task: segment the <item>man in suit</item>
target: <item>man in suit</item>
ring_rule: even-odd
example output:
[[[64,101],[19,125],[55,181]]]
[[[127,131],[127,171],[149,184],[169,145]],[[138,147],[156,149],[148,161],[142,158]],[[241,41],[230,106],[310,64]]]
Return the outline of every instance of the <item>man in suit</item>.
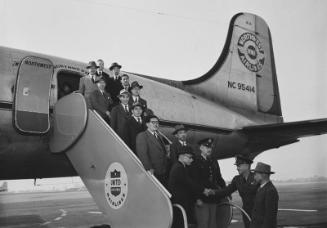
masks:
[[[91,108],[90,99],[90,95],[93,91],[98,89],[98,88],[95,83],[99,80],[100,77],[96,74],[97,69],[98,67],[94,61],[90,61],[87,67],[85,68],[87,68],[89,72],[88,75],[85,76],[80,79],[79,86],[79,93],[83,94],[85,98],[86,103],[88,108]]]
[[[111,82],[112,80],[109,75],[105,72],[104,71],[104,61],[102,59],[98,59],[97,62],[98,66],[97,73],[98,76],[104,79],[106,84],[105,91],[110,94],[109,86],[108,86]]]
[[[124,73],[121,77],[121,82],[122,88],[128,91],[130,90],[129,75],[125,74]]]
[[[130,105],[133,105],[135,103],[141,103],[143,107],[143,111],[144,113],[147,109],[147,101],[144,99],[140,97],[140,90],[144,87],[137,82],[138,81],[133,81],[131,84],[130,88],[129,90],[131,94],[129,102]]]
[[[125,123],[124,130],[124,136],[123,138],[125,142],[136,155],[136,138],[139,133],[145,131],[147,128],[142,117],[143,107],[144,106],[140,103],[136,102],[131,106],[132,111],[132,115],[129,117]]]
[[[108,90],[112,96],[113,102],[114,102],[113,106],[115,106],[119,104],[120,102],[118,98],[118,96],[120,92],[123,88],[121,84],[121,75],[120,71],[122,67],[121,65],[115,62],[111,64],[110,68],[109,66],[110,74],[110,80],[108,84],[107,85]]]
[[[275,173],[271,171],[271,166],[264,163],[258,162],[256,168],[252,171],[256,172],[254,177],[256,182],[260,184],[260,186],[256,194],[254,203],[254,207],[252,211],[252,221],[250,227],[253,228],[277,228],[277,222],[278,204],[279,196],[277,191],[275,187],[270,180],[270,175]]]
[[[136,148],[137,154],[145,169],[155,176],[165,187],[167,184],[167,162],[168,160],[167,153],[162,137],[158,131],[159,127],[159,118],[153,115],[148,115],[150,116],[145,117],[145,121],[147,128],[147,130],[138,134],[136,140]]]
[[[213,189],[217,189],[225,187],[225,182],[221,175],[220,168],[217,160],[211,159],[213,140],[212,138],[205,138],[198,142],[200,150],[200,156],[197,156],[192,167],[192,175],[198,184],[204,188],[210,189],[213,194]],[[217,216],[216,209],[220,199],[212,195],[210,196],[202,196],[196,200],[195,213],[196,218],[197,222],[199,228],[217,228]]]
[[[193,157],[194,155],[190,147],[184,147],[178,151],[177,160],[174,164],[170,172],[169,177],[168,188],[172,195],[172,202],[179,204],[185,209],[188,219],[188,223],[194,223],[193,208],[196,197],[202,194],[208,194],[209,191],[196,183],[189,175],[187,167],[190,166],[193,161]],[[174,223],[173,227],[184,227],[183,225],[182,218],[174,218]]]
[[[215,190],[215,196],[220,197],[226,197],[232,194],[233,192],[238,191],[243,203],[243,208],[247,214],[251,217],[252,212],[255,198],[256,194],[259,184],[255,182],[254,177],[254,173],[250,171],[253,161],[246,155],[240,155],[242,154],[236,156],[236,160],[235,165],[237,166],[237,170],[239,174],[233,178],[231,182],[226,188]],[[250,228],[250,220],[243,213],[243,221],[245,228]]]
[[[110,115],[109,108],[112,103],[112,101],[110,95],[105,90],[105,86],[106,84],[104,79],[102,78],[96,83],[99,89],[93,91],[90,96],[91,107],[100,114],[103,119],[109,124],[110,124]]]
[[[187,128],[183,125],[176,125],[175,128],[174,132],[173,130],[173,135],[174,135],[176,139],[174,140],[170,146],[170,156],[171,162],[173,165],[176,161],[177,163],[179,151],[185,147],[189,147],[192,151],[192,148],[190,144],[186,141],[187,137],[188,128]]]
[[[124,127],[130,114],[130,108],[128,104],[129,98],[130,95],[128,91],[124,90],[121,90],[119,95],[118,97],[121,103],[112,108],[111,113],[111,126],[114,131],[123,139],[124,135]]]

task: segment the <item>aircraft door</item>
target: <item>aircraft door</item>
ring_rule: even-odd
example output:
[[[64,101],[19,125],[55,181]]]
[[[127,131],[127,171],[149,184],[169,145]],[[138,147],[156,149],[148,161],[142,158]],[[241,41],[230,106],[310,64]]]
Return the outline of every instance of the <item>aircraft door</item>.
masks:
[[[16,128],[23,133],[29,133],[44,134],[50,129],[49,112],[49,101],[52,77],[54,68],[52,62],[46,59],[32,56],[30,56],[23,59],[19,67],[16,85],[15,96],[14,123]]]

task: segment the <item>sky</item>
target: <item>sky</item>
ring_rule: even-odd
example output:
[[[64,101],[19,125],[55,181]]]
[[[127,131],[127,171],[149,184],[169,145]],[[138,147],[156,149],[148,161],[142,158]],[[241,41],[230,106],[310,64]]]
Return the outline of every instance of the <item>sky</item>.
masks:
[[[271,1],[255,0],[231,0],[227,1],[201,0],[167,0],[163,1],[147,0],[42,0],[19,1],[15,0],[0,0],[0,45],[52,55],[85,62],[102,58],[107,66],[116,61],[123,65],[123,70],[153,76],[177,80],[195,79],[207,72],[218,59],[226,39],[229,22],[233,15],[239,12],[249,12],[261,16],[269,25],[272,36],[284,121],[295,121],[327,117],[327,53],[327,2],[323,0],[275,0]],[[302,139],[299,143],[267,151],[257,157],[254,162],[260,161],[270,164],[276,173],[273,178],[282,180],[294,178],[309,177],[316,175],[327,176],[327,135]],[[224,178],[229,179],[236,173],[233,159],[219,161]]]

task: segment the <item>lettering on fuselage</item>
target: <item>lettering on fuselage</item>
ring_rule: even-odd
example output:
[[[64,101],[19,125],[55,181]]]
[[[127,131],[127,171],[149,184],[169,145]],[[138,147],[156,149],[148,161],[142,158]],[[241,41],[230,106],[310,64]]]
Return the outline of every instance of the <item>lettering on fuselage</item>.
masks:
[[[38,67],[43,68],[49,69],[53,66],[51,64],[41,63],[34,61],[29,60],[25,60],[24,63],[24,64]]]
[[[58,68],[71,70],[76,71],[82,72],[82,73],[86,74],[89,72],[86,69],[73,66],[69,65],[61,64],[56,64],[58,65],[53,65],[54,69],[58,69]],[[25,60],[24,63],[24,64],[33,66],[42,68],[46,68],[48,69],[52,67],[52,65],[38,62],[36,61]],[[12,65],[14,67],[18,67],[20,63],[20,61],[14,61]]]
[[[253,72],[257,72],[261,70],[263,67],[265,61],[265,57],[264,50],[259,39],[253,34],[251,33],[243,33],[240,37],[237,44],[238,48],[238,53],[240,60],[245,67],[249,70]]]
[[[253,86],[242,83],[230,81],[228,81],[228,88],[240,90],[245,91],[252,93],[255,93],[255,87]]]
[[[65,69],[78,71],[86,74],[88,73],[86,69],[82,69],[78,67],[70,66],[71,65],[57,64],[59,65],[55,65],[54,68],[57,69],[55,68],[60,68]]]

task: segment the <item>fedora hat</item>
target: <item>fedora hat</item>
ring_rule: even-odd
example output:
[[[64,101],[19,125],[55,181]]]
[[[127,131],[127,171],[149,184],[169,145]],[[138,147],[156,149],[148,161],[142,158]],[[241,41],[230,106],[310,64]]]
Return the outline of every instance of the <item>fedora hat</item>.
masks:
[[[118,67],[120,69],[122,66],[115,62],[114,63],[113,62],[109,68],[109,70],[111,70],[115,67]]]
[[[271,166],[267,164],[260,162],[258,162],[255,169],[251,171],[253,171],[259,173],[272,174],[276,173],[271,171]]]
[[[177,132],[183,130],[188,131],[188,127],[187,129],[184,125],[180,124],[182,125],[177,125],[175,126],[175,130],[173,131],[173,135],[177,134]]]
[[[90,61],[87,66],[86,68],[88,69],[92,67],[97,68],[98,68],[100,67],[96,65],[95,61]]]
[[[252,164],[253,162],[253,160],[249,158],[249,156],[248,155],[238,154],[237,156],[236,154],[235,160],[236,158],[235,165],[246,164]]]
[[[131,83],[130,90],[131,90],[136,87],[140,88],[141,89],[144,87],[137,82],[138,81],[134,81]]]

